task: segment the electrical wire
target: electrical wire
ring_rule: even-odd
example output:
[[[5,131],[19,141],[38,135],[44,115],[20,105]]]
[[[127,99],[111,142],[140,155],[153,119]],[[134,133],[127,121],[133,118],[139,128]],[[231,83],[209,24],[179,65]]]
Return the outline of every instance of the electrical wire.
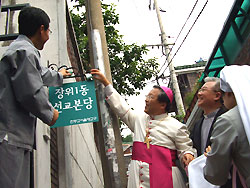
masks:
[[[181,29],[175,41],[174,40],[174,45],[173,45],[171,49],[170,47],[170,51],[168,55],[167,54],[167,59],[172,50],[174,46],[179,38],[179,37],[187,23],[187,22],[191,16],[198,2],[198,0],[197,0],[194,5],[189,15]]]
[[[182,46],[186,39],[196,23],[200,16],[204,10],[208,2],[208,0],[207,0],[202,9],[195,20],[188,32],[182,42],[177,50],[170,61],[169,62],[167,66],[164,70],[162,74],[161,75],[165,74],[164,73],[167,69],[174,58]]]
[[[198,0],[196,0],[196,1],[190,13],[189,14],[189,15],[186,20],[181,29],[174,43],[173,42],[173,46],[171,47],[169,52],[166,56],[166,60],[162,66],[161,67],[159,71],[160,74],[160,72],[165,65],[170,53],[171,53],[174,46],[179,38],[179,37],[181,34],[188,21],[192,14],[198,2]]]

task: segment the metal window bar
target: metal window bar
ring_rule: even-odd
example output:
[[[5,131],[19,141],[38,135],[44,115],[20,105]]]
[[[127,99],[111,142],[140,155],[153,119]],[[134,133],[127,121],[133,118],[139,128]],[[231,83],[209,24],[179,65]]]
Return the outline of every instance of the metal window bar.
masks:
[[[249,10],[248,13],[243,9],[240,7],[239,10],[250,22],[250,19]]]
[[[1,12],[1,4],[2,6],[1,0],[0,1],[0,14]],[[0,15],[0,20],[1,18],[1,13]]]
[[[235,21],[236,20],[232,21],[231,25],[232,23],[232,27],[235,33],[237,39],[241,44],[245,41],[244,40],[242,37],[238,27]]]
[[[220,46],[220,48],[221,52],[224,59],[224,61],[226,65],[230,65],[230,62],[227,55],[225,51],[225,48],[223,44]]]
[[[7,11],[6,21],[5,34],[6,36],[9,32],[9,27],[10,13],[10,9],[7,9],[6,13]]]
[[[18,33],[14,33],[10,34],[9,31],[9,27],[10,15],[11,11],[17,11],[22,9],[22,8],[30,6],[30,4],[29,3],[21,4],[11,5],[5,6],[1,6],[1,0],[0,1],[0,12],[6,12],[7,16],[6,14],[6,21],[5,34],[1,35],[0,36],[0,41],[4,41],[13,40],[17,38],[18,37]]]

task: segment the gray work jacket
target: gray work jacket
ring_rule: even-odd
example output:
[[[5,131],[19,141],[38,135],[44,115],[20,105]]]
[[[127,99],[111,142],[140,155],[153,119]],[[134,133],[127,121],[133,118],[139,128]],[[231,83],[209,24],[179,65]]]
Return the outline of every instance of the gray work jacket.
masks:
[[[30,39],[23,35],[19,35],[19,37],[10,45],[0,61],[0,142],[7,139],[9,144],[28,149],[32,149],[34,145],[34,139],[36,123],[36,116],[44,122],[44,123],[49,124],[53,117],[53,113],[54,109],[48,99],[48,95],[44,86],[58,86],[62,84],[62,74],[41,66],[40,59],[40,53],[34,46]]]

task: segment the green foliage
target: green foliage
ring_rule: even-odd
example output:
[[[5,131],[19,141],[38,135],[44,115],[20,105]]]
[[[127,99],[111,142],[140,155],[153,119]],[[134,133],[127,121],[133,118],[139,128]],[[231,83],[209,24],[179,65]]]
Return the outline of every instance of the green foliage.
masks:
[[[122,136],[122,141],[125,142],[133,142],[133,139],[131,134],[129,135],[124,138]]]
[[[115,29],[115,25],[119,24],[119,15],[115,13],[115,6],[113,5],[102,4],[102,11],[103,17],[109,56],[112,77],[113,79],[113,84],[120,94],[126,95],[130,95],[139,94],[136,90],[142,89],[146,86],[146,81],[150,79],[155,76],[158,71],[159,64],[156,62],[156,58],[146,60],[142,57],[147,54],[148,50],[145,45],[139,46],[135,44],[128,45],[122,40],[123,36],[119,34],[119,31]],[[85,12],[78,14],[71,13],[74,27],[82,59],[86,70],[90,69],[88,64],[89,60],[88,41],[87,32],[86,17]],[[76,10],[85,5],[84,4],[84,0],[78,0],[79,5],[75,6]]]
[[[185,109],[186,107],[187,109],[190,105],[197,91],[201,86],[201,83],[197,80],[197,81],[195,85],[193,89],[192,87],[192,91],[186,94],[184,100]]]
[[[174,115],[172,117],[176,119],[181,122],[184,122],[184,117],[185,117],[184,113],[180,114]]]

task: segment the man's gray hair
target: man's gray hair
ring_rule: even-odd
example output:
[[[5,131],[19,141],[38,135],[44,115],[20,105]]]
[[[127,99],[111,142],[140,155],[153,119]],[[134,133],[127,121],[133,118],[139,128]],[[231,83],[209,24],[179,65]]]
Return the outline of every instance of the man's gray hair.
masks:
[[[204,79],[205,83],[210,82],[215,82],[214,88],[212,88],[216,91],[221,91],[220,86],[220,78],[214,77],[207,77]]]

